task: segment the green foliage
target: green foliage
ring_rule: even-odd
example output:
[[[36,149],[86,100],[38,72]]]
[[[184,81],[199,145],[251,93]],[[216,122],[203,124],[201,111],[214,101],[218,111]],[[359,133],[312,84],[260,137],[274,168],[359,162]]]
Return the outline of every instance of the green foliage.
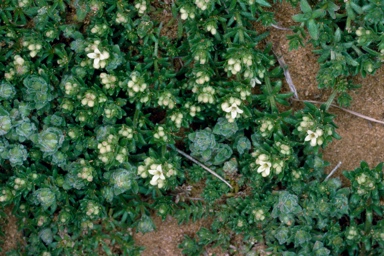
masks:
[[[373,74],[380,68],[383,61],[384,48],[383,39],[384,26],[382,20],[384,13],[381,1],[373,1],[369,0],[336,2],[328,0],[324,1],[313,2],[312,6],[305,0],[301,0],[299,5],[302,13],[292,16],[294,21],[301,23],[301,25],[292,27],[294,34],[289,36],[290,42],[290,49],[296,49],[300,46],[304,46],[303,39],[305,38],[304,25],[308,30],[311,39],[311,43],[317,48],[313,51],[319,55],[320,70],[316,77],[320,88],[328,88],[333,90],[337,95],[337,100],[340,105],[344,106],[348,106],[353,98],[347,92],[360,86],[352,83],[352,77],[359,74],[364,77],[368,74]]]
[[[340,180],[332,179],[324,182],[324,168],[329,164],[322,159],[321,151],[335,138],[339,139],[333,119],[324,106],[305,105],[302,110],[281,112],[279,105],[289,106],[288,99],[292,94],[281,94],[281,68],[277,66],[270,44],[258,44],[269,35],[255,30],[254,22],[259,21],[266,25],[274,24],[273,13],[264,9],[272,5],[265,0],[201,1],[180,0],[169,3],[159,2],[160,8],[154,8],[149,1],[101,1],[5,0],[0,3],[0,163],[2,167],[0,195],[1,208],[11,204],[28,246],[9,253],[32,255],[75,255],[102,252],[108,255],[139,255],[142,249],[134,244],[132,232],[151,232],[156,228],[151,216],[157,214],[164,219],[171,213],[181,223],[209,216],[214,220],[210,228],[202,228],[195,237],[186,237],[180,246],[185,254],[201,255],[205,246],[222,246],[227,252],[234,249],[229,245],[235,234],[242,234],[246,240],[242,252],[254,255],[256,240],[272,252],[285,255],[328,255],[348,252],[352,255],[360,249],[373,254],[383,249],[382,199],[383,195],[381,165],[371,171],[364,162],[358,170],[345,175],[351,180],[352,188],[341,188]],[[341,95],[339,101],[348,102],[347,89],[354,86],[347,79],[353,66],[358,71],[372,73],[379,67],[372,58],[382,47],[380,11],[376,2],[363,5],[348,1],[340,11],[335,4],[322,2],[313,7],[304,0],[299,3],[303,13],[293,17],[304,25],[294,29],[293,46],[301,44],[305,26],[322,50],[320,59],[327,62],[319,74],[327,87],[336,86]],[[230,182],[231,188],[198,166],[182,160],[176,153],[176,147],[185,148],[189,154]],[[358,40],[325,19],[329,16],[341,22],[347,17],[365,28],[357,30]],[[203,184],[202,192],[197,196],[194,188]],[[155,19],[167,16],[167,21]]]

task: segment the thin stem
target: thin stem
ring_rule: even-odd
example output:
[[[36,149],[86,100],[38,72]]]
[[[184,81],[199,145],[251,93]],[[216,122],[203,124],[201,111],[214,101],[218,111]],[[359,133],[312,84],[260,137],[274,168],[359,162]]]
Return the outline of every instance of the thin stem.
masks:
[[[174,150],[188,159],[196,164],[197,164],[210,173],[219,179],[223,182],[229,187],[232,189],[234,188],[224,179],[215,172],[210,169],[201,163],[190,156],[184,152],[175,147],[172,147]]]

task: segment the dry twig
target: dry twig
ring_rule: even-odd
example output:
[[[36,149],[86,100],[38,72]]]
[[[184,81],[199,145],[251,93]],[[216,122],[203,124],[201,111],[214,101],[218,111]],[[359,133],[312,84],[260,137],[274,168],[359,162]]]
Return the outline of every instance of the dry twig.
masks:
[[[325,179],[324,181],[326,181],[335,173],[337,169],[341,166],[342,162],[339,161],[339,162],[335,167],[328,175]]]
[[[369,121],[377,123],[384,124],[384,121],[381,121],[364,115],[351,110],[349,110],[345,108],[337,106],[338,105],[331,104],[330,106],[340,109],[346,112],[364,119]],[[308,102],[318,104],[324,104],[327,102],[322,102],[310,100],[306,100],[292,99],[297,101]]]
[[[174,150],[178,151],[177,152],[193,162],[197,164],[207,171],[209,172],[216,177],[222,181],[228,186],[232,189],[234,188],[228,183],[228,182],[215,172],[210,169],[201,163],[190,156],[184,152],[180,150],[175,147],[174,146]]]

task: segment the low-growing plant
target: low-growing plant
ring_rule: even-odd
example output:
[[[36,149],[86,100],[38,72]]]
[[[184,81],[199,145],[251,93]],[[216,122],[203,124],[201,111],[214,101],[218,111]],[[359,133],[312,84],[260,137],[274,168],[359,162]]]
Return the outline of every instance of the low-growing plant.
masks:
[[[340,105],[348,106],[352,99],[347,91],[361,87],[352,81],[353,76],[360,74],[363,77],[369,74],[374,74],[381,66],[381,64],[384,60],[384,28],[383,19],[384,13],[383,2],[374,0],[362,1],[349,0],[340,2],[324,0],[326,1],[314,1],[300,0],[300,8],[302,13],[292,16],[294,21],[301,23],[301,25],[292,27],[294,34],[287,36],[290,40],[290,49],[296,49],[300,46],[304,46],[304,42],[306,35],[304,28],[307,28],[310,36],[310,41],[315,48],[314,52],[319,55],[318,61],[320,64],[320,69],[317,75],[317,80],[319,88],[327,88],[332,89],[333,93],[331,101],[336,97]]]
[[[333,119],[324,106],[318,108],[308,103],[300,111],[281,111],[280,105],[289,106],[290,93],[280,93],[282,70],[277,65],[269,43],[263,48],[260,43],[267,35],[254,30],[257,21],[269,26],[273,21],[273,13],[264,10],[271,4],[263,0],[203,1],[182,0],[173,2],[128,1],[5,0],[0,5],[1,27],[0,56],[0,163],[2,167],[0,201],[2,206],[12,205],[27,247],[12,252],[29,255],[73,255],[99,252],[109,255],[139,255],[143,248],[134,245],[133,232],[151,232],[156,228],[151,216],[155,213],[164,219],[171,214],[181,223],[209,216],[215,217],[210,229],[202,228],[195,237],[186,237],[180,246],[185,254],[200,255],[206,245],[219,245],[229,251],[231,241],[236,234],[242,234],[245,239],[242,254],[255,255],[255,244],[262,244],[268,251],[285,255],[323,255],[362,251],[373,255],[383,249],[382,225],[380,200],[383,196],[381,164],[372,172],[365,163],[357,170],[345,175],[351,180],[352,188],[342,188],[338,179],[324,180],[324,168],[329,164],[322,159],[322,148],[338,137]],[[198,201],[192,200],[192,189],[196,182],[206,183]],[[313,18],[302,22],[310,29],[315,25]],[[312,36],[318,35],[310,30]]]

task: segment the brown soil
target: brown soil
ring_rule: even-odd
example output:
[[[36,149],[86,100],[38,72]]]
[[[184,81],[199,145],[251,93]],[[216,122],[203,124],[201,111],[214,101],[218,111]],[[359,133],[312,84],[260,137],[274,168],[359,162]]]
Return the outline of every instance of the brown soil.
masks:
[[[4,256],[7,251],[18,248],[19,245],[24,243],[22,236],[22,233],[18,231],[17,222],[17,221],[16,217],[12,215],[11,211],[13,211],[9,207],[5,209],[5,212],[8,216],[6,220],[0,220],[1,227],[0,227],[5,234],[5,236],[4,237],[0,237],[0,241],[4,242],[4,244],[0,244],[1,247],[3,251],[0,252],[0,256]]]
[[[364,160],[372,167],[384,160],[384,152],[381,148],[384,136],[384,125],[370,122],[335,108],[330,108],[330,112],[336,115],[335,122],[339,128],[337,132],[342,136],[341,140],[332,142],[324,152],[324,159],[330,162],[329,172],[340,160],[342,164],[333,176],[342,178],[341,171],[346,170],[352,170],[358,167],[361,160]],[[316,75],[319,68],[317,61],[317,56],[313,54],[311,45],[289,52],[286,36],[291,32],[272,28],[264,28],[260,25],[255,27],[259,31],[269,30],[271,34],[267,39],[273,43],[274,51],[282,55],[287,65],[300,99],[305,100],[327,101],[330,92],[321,91],[317,88]],[[179,226],[174,218],[169,217],[163,223],[158,216],[152,216],[158,230],[151,233],[134,235],[137,244],[147,248],[141,255],[182,255],[178,245],[183,239],[184,235],[193,236],[202,227],[209,227],[210,220],[200,220],[194,223]],[[384,120],[384,66],[375,75],[364,78],[356,78],[356,82],[363,85],[361,89],[351,92],[353,99],[350,109],[378,120]],[[6,239],[2,249],[6,251],[17,246],[17,241],[21,241],[21,234],[17,232],[15,216],[9,215],[8,223],[5,227]],[[274,9],[279,26],[287,28],[295,24],[290,17],[298,11],[286,3],[277,5]],[[207,249],[207,255],[229,255],[217,248],[213,249]],[[161,32],[168,36],[174,35],[173,31],[167,28]],[[293,102],[293,106],[296,110],[302,107],[302,103]],[[290,87],[285,83],[284,91],[288,91]],[[169,20],[168,15],[164,15],[167,23]]]

